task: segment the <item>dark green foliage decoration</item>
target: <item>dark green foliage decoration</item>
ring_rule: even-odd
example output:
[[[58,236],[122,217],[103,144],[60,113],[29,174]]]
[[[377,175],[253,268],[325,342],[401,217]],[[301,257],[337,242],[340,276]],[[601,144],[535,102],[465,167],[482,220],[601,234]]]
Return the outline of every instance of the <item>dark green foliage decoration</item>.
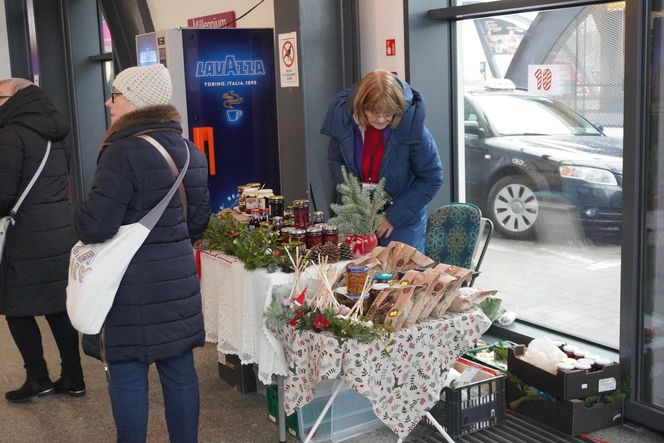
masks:
[[[295,248],[293,244],[282,244],[278,233],[267,227],[262,226],[254,228],[237,220],[230,212],[222,212],[221,214],[213,215],[203,237],[204,241],[203,245],[207,249],[221,251],[226,254],[235,256],[244,263],[245,269],[250,270],[266,267],[272,263],[282,266],[287,265],[288,257],[284,249],[286,247]]]
[[[341,198],[341,204],[334,203],[330,205],[336,216],[330,219],[329,223],[337,226],[340,232],[347,234],[360,235],[369,235],[375,232],[383,216],[383,209],[389,202],[389,195],[384,191],[385,179],[381,179],[374,190],[364,189],[356,176],[350,173],[342,166],[342,174],[344,182],[337,186],[337,190]]]

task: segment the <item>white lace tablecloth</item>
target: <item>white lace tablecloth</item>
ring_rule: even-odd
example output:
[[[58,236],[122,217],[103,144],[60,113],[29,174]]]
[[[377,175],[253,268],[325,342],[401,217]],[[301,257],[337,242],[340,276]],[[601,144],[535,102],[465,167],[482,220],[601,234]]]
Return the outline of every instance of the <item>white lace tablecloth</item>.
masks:
[[[264,324],[263,313],[271,301],[272,289],[277,286],[292,282],[292,274],[277,272],[269,274],[264,268],[251,271],[244,270],[244,264],[235,257],[212,251],[201,251],[201,289],[206,337],[207,341],[218,343],[217,349],[220,353],[238,355],[243,364],[258,363],[259,379],[264,383],[268,384],[272,382],[272,375],[287,375],[287,369],[282,346]]]
[[[427,321],[392,334],[387,341],[375,340],[366,344],[349,339],[341,343],[330,334],[296,330],[288,325],[276,332],[285,351],[289,369],[285,385],[284,406],[287,414],[311,401],[317,384],[324,379],[340,378],[355,390],[370,400],[375,414],[400,437],[406,437],[420,421],[425,412],[437,403],[449,369],[460,356],[471,347],[474,340],[480,337],[490,326],[490,321],[479,308],[465,313],[449,313],[441,319]]]

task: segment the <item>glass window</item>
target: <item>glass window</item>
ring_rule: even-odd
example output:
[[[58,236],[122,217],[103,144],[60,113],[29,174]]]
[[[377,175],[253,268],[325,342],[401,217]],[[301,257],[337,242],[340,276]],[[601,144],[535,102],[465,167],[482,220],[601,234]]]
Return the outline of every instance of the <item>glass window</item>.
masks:
[[[643,361],[642,382],[638,385],[642,386],[641,399],[664,408],[664,389],[661,382],[664,357],[661,344],[664,339],[664,158],[664,66],[663,62],[664,46],[664,29],[663,25],[664,13],[660,1],[652,10],[651,47],[651,58],[650,62],[652,83],[649,107],[650,131],[647,144],[646,162],[645,207],[646,211],[645,224],[645,278],[643,308],[643,329],[641,337]]]
[[[462,60],[459,90],[464,97],[463,144],[460,149],[466,201],[480,205],[484,216],[492,220],[496,230],[475,285],[497,289],[505,308],[516,312],[519,319],[618,349],[621,253],[620,240],[622,202],[623,50],[624,9],[609,3],[590,6],[492,17],[458,22],[457,30]]]

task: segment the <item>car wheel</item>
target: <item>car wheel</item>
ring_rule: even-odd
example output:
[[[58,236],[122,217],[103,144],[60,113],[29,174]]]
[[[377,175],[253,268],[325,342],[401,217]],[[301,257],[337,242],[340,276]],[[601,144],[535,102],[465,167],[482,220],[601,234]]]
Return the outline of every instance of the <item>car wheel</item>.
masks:
[[[531,183],[522,176],[508,176],[500,179],[493,185],[489,193],[487,204],[489,216],[498,232],[509,238],[520,239],[532,238],[538,221],[540,210],[539,203]]]

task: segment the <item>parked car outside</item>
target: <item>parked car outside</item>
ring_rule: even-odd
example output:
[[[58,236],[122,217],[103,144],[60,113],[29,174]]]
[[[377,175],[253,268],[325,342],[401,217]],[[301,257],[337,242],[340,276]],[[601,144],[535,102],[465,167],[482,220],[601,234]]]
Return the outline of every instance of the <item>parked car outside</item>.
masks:
[[[568,107],[548,97],[532,95],[524,91],[483,89],[465,93],[464,105],[466,184],[467,200],[478,204],[493,222],[496,230],[506,237],[517,239],[532,238],[547,222],[542,208],[565,210],[575,218],[587,233],[617,234],[621,227],[622,171],[622,141],[604,135],[601,127],[596,126]]]

